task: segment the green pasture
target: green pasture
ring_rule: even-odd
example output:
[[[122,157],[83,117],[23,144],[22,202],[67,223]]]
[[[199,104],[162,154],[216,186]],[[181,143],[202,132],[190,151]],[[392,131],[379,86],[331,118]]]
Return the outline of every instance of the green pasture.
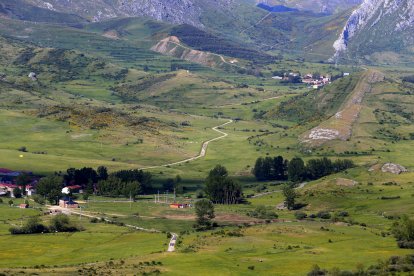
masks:
[[[177,253],[167,256],[162,260],[166,267],[168,275],[179,275],[183,271],[190,271],[199,275],[205,275],[213,273],[224,275],[268,275],[276,272],[281,275],[303,275],[310,271],[314,264],[322,264],[328,268],[338,267],[342,269],[354,270],[359,263],[368,266],[375,263],[379,259],[384,259],[394,255],[404,255],[408,251],[399,249],[392,237],[382,237],[377,232],[358,226],[344,226],[326,223],[313,222],[309,223],[283,223],[252,227],[241,230],[243,237],[229,237],[225,235],[201,234],[187,236],[183,238],[183,244]],[[254,265],[254,271],[247,269]]]

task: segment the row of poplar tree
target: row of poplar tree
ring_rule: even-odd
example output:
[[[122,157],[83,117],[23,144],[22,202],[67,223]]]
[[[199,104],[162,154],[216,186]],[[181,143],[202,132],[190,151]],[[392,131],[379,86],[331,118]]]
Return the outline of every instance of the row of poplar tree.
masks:
[[[261,157],[257,159],[253,169],[253,173],[258,181],[272,181],[270,180],[284,181],[288,180],[294,182],[298,182],[306,180],[313,180],[354,167],[354,163],[352,160],[344,159],[338,159],[333,161],[330,159],[325,157],[317,159],[309,159],[306,164],[302,158],[296,157],[290,160],[285,159],[281,156],[275,157]]]

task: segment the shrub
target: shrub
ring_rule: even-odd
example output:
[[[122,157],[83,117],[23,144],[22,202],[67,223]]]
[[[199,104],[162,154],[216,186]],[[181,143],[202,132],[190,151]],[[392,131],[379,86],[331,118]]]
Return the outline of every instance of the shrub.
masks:
[[[41,223],[39,217],[30,217],[24,226],[20,228],[18,227],[14,227],[9,229],[10,233],[13,234],[29,234],[42,233],[46,233],[48,232],[48,228]]]
[[[19,146],[18,151],[24,152],[27,152],[27,148],[24,146],[20,147]]]
[[[339,217],[348,217],[349,215],[350,214],[346,211],[340,211],[338,214]]]
[[[382,196],[381,199],[384,200],[388,200],[399,199],[402,197],[398,196]]]
[[[45,204],[45,200],[42,196],[38,195],[34,195],[32,198],[35,202],[41,205],[44,205]]]
[[[295,218],[299,220],[303,220],[303,219],[307,218],[307,214],[303,212],[298,211],[296,212],[295,213]]]
[[[400,221],[394,223],[392,227],[392,231],[396,239],[397,239],[398,245],[401,248],[409,248],[414,249],[414,219],[409,218],[408,216],[404,215],[401,219]]]
[[[322,211],[318,212],[316,216],[319,218],[324,219],[329,219],[331,218],[331,214],[329,212],[325,211]]]
[[[63,214],[59,214],[55,216],[54,216],[51,221],[50,230],[56,232],[76,232],[81,230],[70,222],[69,216]]]
[[[274,211],[270,210],[269,210],[264,206],[258,206],[255,210],[251,211],[248,212],[247,215],[255,218],[264,219],[277,219],[278,217],[278,216]]]

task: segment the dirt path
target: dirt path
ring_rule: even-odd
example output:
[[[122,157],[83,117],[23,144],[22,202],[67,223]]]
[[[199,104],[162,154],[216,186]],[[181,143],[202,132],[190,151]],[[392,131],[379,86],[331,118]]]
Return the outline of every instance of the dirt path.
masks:
[[[206,156],[207,149],[210,142],[216,141],[224,138],[228,136],[228,134],[218,129],[234,122],[231,119],[227,122],[212,128],[212,130],[213,130],[223,135],[220,136],[204,142],[202,145],[200,153],[197,156],[180,161],[172,163],[164,164],[165,165],[150,166],[141,168],[142,170],[158,168],[167,167],[185,163],[188,162],[194,161],[198,159]]]
[[[83,217],[101,219],[101,217],[94,215],[89,214],[81,211],[78,211],[74,209],[63,208],[58,206],[48,206],[50,211],[51,210],[56,211],[56,210],[60,211],[65,214],[74,215],[79,215],[81,219]],[[178,235],[174,233],[171,233],[172,237],[168,246],[167,252],[174,252],[175,250],[175,246],[177,241]],[[148,229],[133,225],[125,224],[123,225],[126,227],[131,228],[137,230],[154,233],[161,233],[161,231],[153,229]],[[103,219],[107,222],[113,223],[114,221],[105,218]]]
[[[167,252],[174,252],[175,250],[175,246],[177,241],[178,235],[174,233],[170,233],[172,234],[172,238],[171,239],[168,247]]]

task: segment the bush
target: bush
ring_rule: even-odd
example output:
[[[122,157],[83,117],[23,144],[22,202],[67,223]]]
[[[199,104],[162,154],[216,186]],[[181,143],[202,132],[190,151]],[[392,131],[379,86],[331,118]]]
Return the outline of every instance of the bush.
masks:
[[[45,233],[49,232],[47,227],[43,225],[40,221],[39,217],[30,217],[24,226],[20,228],[16,227],[10,228],[9,230],[11,234],[28,234]]]
[[[350,214],[346,211],[340,211],[338,214],[339,217],[348,217],[349,215]]]
[[[333,268],[328,271],[324,269],[321,269],[318,265],[314,265],[311,271],[307,275],[313,276],[322,275],[358,276],[363,275],[411,275],[410,272],[414,271],[414,255],[409,255],[405,256],[391,256],[388,260],[384,261],[380,260],[378,264],[372,265],[367,269],[364,269],[363,265],[357,264],[355,272],[347,271],[342,271],[337,268]]]
[[[251,211],[248,212],[247,215],[255,218],[264,219],[277,219],[278,217],[278,216],[274,211],[270,210],[269,210],[264,206],[258,206],[255,210]]]
[[[394,223],[392,227],[392,231],[396,239],[397,239],[398,245],[401,248],[409,248],[414,249],[414,219],[409,218],[408,216],[404,215],[401,219],[400,221]]]
[[[302,220],[307,218],[307,214],[303,212],[297,211],[299,212],[295,212],[295,218],[299,220]]]
[[[63,214],[59,214],[55,216],[54,216],[51,221],[50,230],[54,232],[75,232],[80,231],[80,229],[71,223],[69,216]]]
[[[414,241],[409,241],[401,240],[403,241],[398,241],[397,243],[400,248],[407,249],[414,249]]]
[[[319,212],[318,212],[316,216],[321,219],[329,219],[331,218],[331,214],[329,212],[325,211],[321,211]]]
[[[19,146],[18,151],[24,152],[27,152],[27,148],[24,146],[20,147]]]
[[[34,201],[35,202],[41,205],[44,205],[45,204],[45,200],[42,196],[38,195],[34,195],[32,198]]]

